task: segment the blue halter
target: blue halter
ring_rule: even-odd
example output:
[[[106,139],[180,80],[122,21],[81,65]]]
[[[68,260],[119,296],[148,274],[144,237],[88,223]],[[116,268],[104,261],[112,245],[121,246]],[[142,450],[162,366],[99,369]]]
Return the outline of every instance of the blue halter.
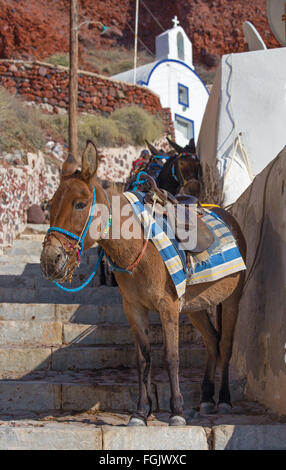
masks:
[[[47,234],[51,232],[56,232],[64,234],[77,241],[79,246],[79,252],[81,256],[84,248],[84,240],[87,234],[93,218],[95,212],[96,198],[95,187],[93,190],[93,198],[90,210],[89,218],[85,228],[81,236],[79,236],[59,227],[55,227],[53,226],[48,229]],[[76,292],[80,291],[86,287],[91,281],[95,275],[98,269],[104,254],[104,249],[101,247],[95,267],[93,271],[88,278],[83,284],[78,287],[74,288],[68,288],[63,286],[54,280],[54,284],[62,290],[66,292]],[[107,192],[104,191],[106,196],[109,212],[109,217],[104,230],[103,234],[107,233],[110,227],[111,223],[111,209]],[[111,258],[106,255],[108,261],[112,269],[121,272],[125,272],[131,274],[131,272],[117,266],[112,262]]]
[[[78,241],[80,255],[82,254],[84,247],[84,240],[87,234],[94,215],[96,202],[96,196],[95,187],[93,190],[93,198],[89,217],[88,222],[81,236],[79,236],[59,227],[50,227],[47,232],[47,234],[48,234],[53,231],[54,232],[58,232],[68,236]]]
[[[48,229],[47,234],[51,232],[57,232],[68,236],[78,242],[80,256],[82,254],[84,247],[84,241],[89,229],[94,215],[96,202],[96,193],[94,187],[93,192],[93,198],[90,210],[89,218],[83,233],[79,236],[62,228],[53,226]],[[54,284],[61,289],[67,292],[77,292],[83,289],[87,285],[88,285],[96,273],[98,269],[101,260],[103,256],[103,250],[101,250],[95,267],[93,271],[87,280],[80,286],[76,288],[67,288],[63,286],[54,280]]]

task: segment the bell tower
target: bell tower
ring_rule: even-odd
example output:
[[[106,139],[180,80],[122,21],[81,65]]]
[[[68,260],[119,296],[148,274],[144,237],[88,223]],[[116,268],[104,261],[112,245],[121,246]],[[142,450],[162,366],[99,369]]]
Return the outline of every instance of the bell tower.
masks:
[[[181,61],[193,68],[192,44],[190,40],[183,29],[179,24],[180,23],[176,15],[172,21],[174,27],[164,32],[160,35],[156,37],[156,60],[171,59]]]

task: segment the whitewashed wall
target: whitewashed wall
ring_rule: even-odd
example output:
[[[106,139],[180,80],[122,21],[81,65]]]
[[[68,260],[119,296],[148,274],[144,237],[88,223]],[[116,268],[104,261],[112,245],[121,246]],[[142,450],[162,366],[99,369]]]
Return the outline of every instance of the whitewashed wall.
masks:
[[[216,81],[211,93],[202,124],[198,144],[199,155],[202,163],[206,196],[226,206],[233,203],[251,183],[253,176],[257,175],[277,154],[286,143],[285,123],[286,119],[286,48],[266,50],[227,55],[223,56],[220,67],[217,72]]]
[[[205,86],[199,77],[191,70],[182,64],[177,62],[170,62],[162,62],[152,73],[149,82],[148,87],[160,96],[162,107],[170,107],[171,109],[173,122],[175,122],[175,113],[185,118],[195,122],[195,140],[197,141],[204,113],[207,103],[209,95]],[[179,83],[189,88],[189,107],[185,107],[178,102],[178,83]],[[181,142],[184,146],[187,142]],[[179,139],[176,140],[180,144]]]

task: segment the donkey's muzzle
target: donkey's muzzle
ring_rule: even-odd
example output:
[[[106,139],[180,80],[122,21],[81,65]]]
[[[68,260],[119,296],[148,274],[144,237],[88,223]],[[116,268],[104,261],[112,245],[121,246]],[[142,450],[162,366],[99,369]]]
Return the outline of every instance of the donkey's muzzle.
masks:
[[[49,244],[43,248],[41,255],[40,265],[43,276],[48,280],[56,280],[60,282],[65,280],[69,274],[68,271],[69,258],[68,255],[62,246],[55,246]]]

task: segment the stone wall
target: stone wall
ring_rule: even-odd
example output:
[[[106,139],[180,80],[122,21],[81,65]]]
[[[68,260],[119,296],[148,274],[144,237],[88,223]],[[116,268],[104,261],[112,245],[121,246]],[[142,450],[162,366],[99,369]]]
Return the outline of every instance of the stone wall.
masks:
[[[21,95],[24,100],[43,105],[46,110],[50,112],[65,112],[68,108],[69,98],[68,94],[69,72],[67,67],[55,66],[39,62],[30,62],[6,60],[0,60],[0,84],[14,94]],[[155,115],[158,113],[163,119],[162,109],[159,97],[147,88],[124,83],[96,74],[79,70],[79,81],[78,104],[80,112],[102,113],[109,114],[119,108],[133,104],[142,106],[146,111]]]
[[[27,209],[33,204],[39,204],[45,199],[50,199],[57,188],[59,181],[59,170],[63,161],[68,156],[61,144],[50,141],[46,144],[45,153],[40,152],[37,154],[27,153],[18,150],[13,153],[0,155],[0,254],[4,248],[12,245],[15,238],[25,229],[27,221]],[[144,147],[130,146],[99,149],[100,158],[98,172],[99,178],[112,182],[125,183],[131,171],[133,161],[138,158]],[[169,150],[169,145],[164,137],[152,143],[158,148]]]
[[[248,399],[257,401],[265,405],[280,415],[286,415],[286,238],[286,146],[280,154],[256,177],[251,185],[234,204],[232,212],[240,224],[247,242],[247,261],[246,282],[240,305],[240,310],[235,335],[232,363],[241,377],[245,378],[246,382],[245,394]]]
[[[50,199],[54,193],[58,185],[59,179],[59,166],[47,163],[42,152],[36,154],[29,153],[26,155],[27,163],[26,165],[21,164],[13,165],[6,164],[0,167],[0,253],[2,253],[4,248],[11,245],[18,234],[24,230],[27,222],[27,209],[33,204],[39,204],[45,199]]]

